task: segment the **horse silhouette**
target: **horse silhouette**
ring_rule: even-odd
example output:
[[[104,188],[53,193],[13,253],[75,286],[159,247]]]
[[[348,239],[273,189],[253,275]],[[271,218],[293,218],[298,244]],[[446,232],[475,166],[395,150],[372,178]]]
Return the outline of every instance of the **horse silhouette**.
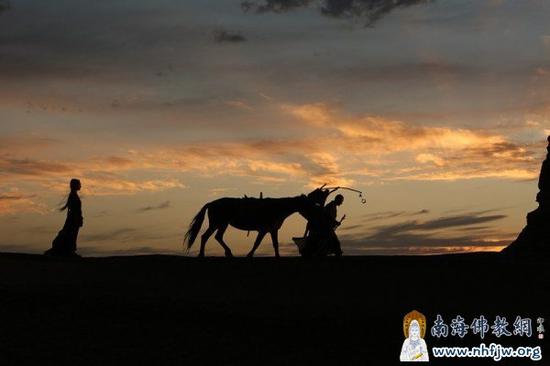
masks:
[[[267,233],[271,235],[275,256],[279,258],[278,232],[287,217],[297,212],[307,219],[315,208],[315,202],[307,196],[301,195],[296,197],[280,198],[221,198],[205,204],[193,219],[185,236],[184,245],[186,241],[188,250],[192,247],[198,235],[207,212],[208,212],[209,226],[201,237],[201,245],[198,257],[204,257],[206,244],[211,235],[216,232],[215,238],[223,248],[227,257],[233,256],[231,250],[224,241],[223,236],[229,225],[243,231],[259,231],[251,251],[246,255],[251,258]]]

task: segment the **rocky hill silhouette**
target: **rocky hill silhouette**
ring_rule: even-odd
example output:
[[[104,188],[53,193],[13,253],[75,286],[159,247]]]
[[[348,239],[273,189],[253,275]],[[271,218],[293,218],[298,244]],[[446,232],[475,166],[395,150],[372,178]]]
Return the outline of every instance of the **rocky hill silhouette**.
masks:
[[[527,256],[531,257],[546,256],[550,256],[550,136],[548,137],[547,158],[543,161],[538,183],[539,192],[536,197],[539,207],[527,215],[527,224],[521,232],[516,240],[507,247],[502,250],[503,254],[512,255],[518,257],[523,257]]]

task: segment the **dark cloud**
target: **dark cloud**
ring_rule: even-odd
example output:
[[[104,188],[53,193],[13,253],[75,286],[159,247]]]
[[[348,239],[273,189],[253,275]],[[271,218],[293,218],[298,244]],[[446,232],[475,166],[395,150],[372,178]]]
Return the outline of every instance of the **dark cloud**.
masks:
[[[501,161],[503,156],[507,162],[512,163],[530,164],[536,166],[539,164],[538,159],[533,159],[539,155],[540,155],[540,144],[539,142],[527,144],[519,144],[506,141],[492,144],[487,146],[466,148],[463,152],[473,159],[495,159],[495,161]],[[454,160],[460,160],[460,157],[451,157],[448,163],[453,164]]]
[[[489,230],[492,228],[489,226],[470,226],[468,227],[458,228],[454,230],[465,232],[480,231],[484,231]]]
[[[466,215],[464,216],[446,217],[440,218],[423,223],[416,226],[417,230],[437,230],[458,227],[478,224],[483,223],[490,222],[502,219],[508,217],[505,215],[498,215],[480,216],[474,215],[470,216]]]
[[[264,13],[268,12],[279,13],[285,13],[300,8],[316,5],[321,14],[329,17],[342,18],[358,18],[365,19],[365,25],[370,26],[395,9],[415,5],[428,3],[435,0],[267,0],[263,1],[245,1],[241,2],[241,8],[246,12],[252,11],[258,13]]]
[[[402,252],[408,250],[420,253],[424,250],[439,248],[443,251],[451,251],[455,248],[482,247],[505,245],[509,244],[509,240],[491,241],[483,240],[493,234],[488,226],[479,226],[479,224],[493,222],[503,219],[508,216],[499,214],[489,215],[478,212],[471,212],[458,215],[446,216],[426,221],[412,220],[405,221],[394,224],[374,227],[363,233],[355,235],[347,234],[341,236],[341,240],[344,246],[356,254],[373,251],[379,254],[388,254],[392,252]]]
[[[397,217],[409,217],[427,214],[431,211],[424,209],[416,211],[387,211],[368,214],[363,216],[367,221],[374,221],[394,218]]]
[[[218,30],[214,32],[214,40],[219,43],[235,43],[247,41],[245,37],[239,33],[233,33],[223,30]]]
[[[25,159],[17,159],[13,158],[8,155],[0,156],[0,171],[7,173],[36,176],[40,176],[45,174],[60,173],[67,173],[72,171],[72,168],[64,164],[53,162]]]
[[[0,201],[18,201],[33,198],[36,196],[34,195],[25,195],[17,193],[6,193],[4,194],[0,194]]]
[[[388,236],[384,238],[365,237],[365,238],[348,235],[342,235],[340,238],[343,247],[346,254],[363,254],[367,253],[378,254],[406,254],[409,252],[413,254],[430,254],[455,251],[461,251],[461,248],[468,248],[464,251],[486,247],[506,246],[512,242],[514,238],[486,241],[487,233],[472,233],[464,235],[455,236],[451,238],[435,235],[431,233],[416,233],[406,232]]]
[[[170,201],[166,201],[157,205],[141,207],[142,208],[137,209],[138,212],[146,212],[150,211],[166,209],[171,207],[171,203]]]
[[[422,231],[426,232],[450,229],[452,228],[461,227],[495,221],[506,218],[506,215],[496,215],[480,216],[476,213],[453,216],[443,217],[423,222],[413,220],[385,226],[379,226],[374,228],[375,232],[371,236],[371,238],[385,238],[410,232],[417,231]]]
[[[397,8],[406,7],[414,5],[429,3],[432,0],[325,0],[324,4],[321,8],[321,12],[325,15],[335,17],[339,17],[350,18],[354,17],[366,19],[366,25],[370,26],[392,11]]]
[[[0,0],[0,14],[5,11],[9,10],[11,7],[11,5],[9,1],[6,1]]]
[[[264,2],[252,1],[245,1],[241,2],[241,7],[245,12],[252,11],[259,13],[273,12],[276,13],[284,13],[288,11],[303,7],[308,6],[314,1],[311,0],[265,0]]]
[[[342,231],[349,231],[365,227],[362,225],[356,224],[358,225],[354,225],[346,226],[340,229]]]

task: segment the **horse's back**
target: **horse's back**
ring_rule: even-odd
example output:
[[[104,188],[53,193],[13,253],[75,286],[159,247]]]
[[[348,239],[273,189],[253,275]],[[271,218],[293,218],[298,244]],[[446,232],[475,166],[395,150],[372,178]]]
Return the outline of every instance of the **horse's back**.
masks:
[[[231,212],[235,210],[238,205],[239,207],[239,198],[237,198],[223,197],[210,202],[208,205],[208,207],[210,214],[217,212]]]
[[[280,207],[281,199],[271,198],[235,198],[226,197],[215,200],[209,203],[209,217],[211,221],[220,223],[227,222],[238,229],[245,230],[261,230],[271,228],[280,220],[283,212]]]

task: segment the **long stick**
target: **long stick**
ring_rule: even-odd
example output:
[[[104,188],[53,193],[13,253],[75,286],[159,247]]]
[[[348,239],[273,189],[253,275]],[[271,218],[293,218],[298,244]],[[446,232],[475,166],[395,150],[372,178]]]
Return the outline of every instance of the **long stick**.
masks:
[[[359,197],[361,198],[361,203],[364,204],[366,203],[366,199],[364,198],[363,197],[363,192],[349,187],[327,187],[324,189],[328,189],[332,191],[330,193],[340,189],[348,190],[354,192],[359,193]]]
[[[348,187],[342,187],[338,186],[340,187],[327,187],[324,189],[343,189],[351,191],[358,193],[362,193],[361,194],[364,192]]]

